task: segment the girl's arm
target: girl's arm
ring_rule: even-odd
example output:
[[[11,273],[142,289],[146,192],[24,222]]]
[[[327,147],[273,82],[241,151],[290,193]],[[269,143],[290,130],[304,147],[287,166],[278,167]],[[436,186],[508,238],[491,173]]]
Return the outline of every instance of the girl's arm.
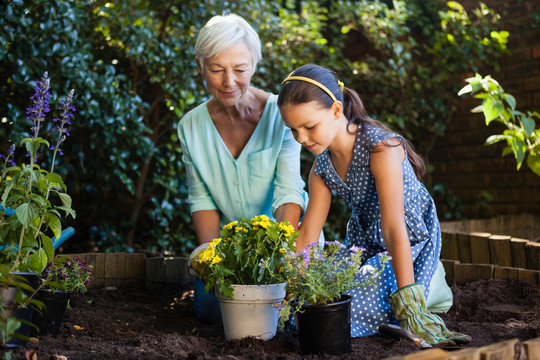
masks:
[[[289,128],[285,128],[280,151],[277,155],[277,159],[274,178],[274,191],[271,209],[273,214],[277,221],[288,220],[291,225],[296,229],[298,228],[298,223],[303,210],[305,207],[304,198],[305,194],[304,187],[305,183],[302,179],[300,172],[300,157],[301,145],[295,141]],[[274,144],[277,148],[278,137],[270,134],[269,136],[275,137]],[[281,119],[277,119],[278,122],[282,123]]]
[[[317,242],[324,225],[327,218],[331,202],[331,192],[322,179],[320,175],[314,174],[316,163],[315,161],[310,172],[309,179],[309,200],[305,215],[299,227],[300,232],[296,244],[296,251],[298,252],[302,251],[305,247],[312,243]]]
[[[370,169],[375,179],[381,213],[381,217],[383,238],[389,254],[392,258],[391,263],[396,279],[398,288],[414,283],[414,273],[410,243],[407,233],[404,212],[404,190],[402,168],[402,164],[405,157],[404,149],[400,142],[396,137],[387,141],[392,145],[399,145],[397,146],[390,146],[380,143],[376,146],[371,156]]]

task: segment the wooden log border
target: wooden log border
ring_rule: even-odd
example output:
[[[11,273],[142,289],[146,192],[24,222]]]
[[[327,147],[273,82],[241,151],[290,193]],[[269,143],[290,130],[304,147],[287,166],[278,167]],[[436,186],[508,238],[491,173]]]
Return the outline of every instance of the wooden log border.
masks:
[[[540,243],[532,240],[517,238],[507,235],[492,234],[484,232],[442,231],[442,239],[441,260],[445,268],[447,281],[450,285],[455,283],[460,284],[482,279],[504,278],[525,280],[540,286]]]
[[[438,348],[429,349],[402,356],[394,356],[383,359],[386,360],[489,360],[512,359],[519,359],[540,360],[540,338],[533,339],[521,342],[519,339],[512,339],[482,347],[474,348],[466,348],[455,351],[448,351]]]

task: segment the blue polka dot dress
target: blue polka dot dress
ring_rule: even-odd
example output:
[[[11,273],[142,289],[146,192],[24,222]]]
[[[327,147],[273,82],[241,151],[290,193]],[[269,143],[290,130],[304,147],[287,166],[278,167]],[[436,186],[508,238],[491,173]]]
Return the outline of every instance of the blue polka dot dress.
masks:
[[[345,243],[348,247],[357,246],[365,249],[366,260],[363,269],[368,265],[379,268],[381,258],[377,254],[387,251],[383,240],[379,205],[374,178],[370,170],[370,157],[375,145],[385,139],[396,137],[404,141],[400,136],[376,127],[366,125],[362,133],[358,133],[355,143],[354,153],[347,175],[347,184],[340,178],[333,166],[328,149],[317,156],[315,174],[320,175],[328,187],[345,199],[352,211],[351,217],[348,223]],[[426,299],[429,292],[430,281],[436,269],[441,249],[441,239],[439,223],[434,202],[422,183],[417,178],[409,161],[406,157],[402,164],[405,201],[404,205],[406,227],[411,244],[415,281],[423,281],[426,291]],[[379,325],[383,323],[398,324],[387,300],[390,295],[397,290],[396,280],[390,262],[387,262],[383,272],[374,285],[352,289],[348,294],[353,296],[351,307],[351,337],[362,337],[377,333]]]

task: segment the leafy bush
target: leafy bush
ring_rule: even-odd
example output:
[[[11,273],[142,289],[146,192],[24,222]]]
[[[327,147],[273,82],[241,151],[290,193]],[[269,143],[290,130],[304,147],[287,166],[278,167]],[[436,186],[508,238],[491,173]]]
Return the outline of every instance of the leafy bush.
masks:
[[[448,9],[443,1],[336,1],[320,3],[316,1],[195,1],[168,2],[132,0],[33,1],[13,0],[0,4],[0,68],[0,95],[5,101],[0,104],[0,137],[18,139],[27,126],[22,116],[24,94],[28,93],[31,81],[47,70],[61,88],[77,88],[78,120],[72,131],[73,140],[66,146],[61,176],[66,179],[78,217],[70,223],[77,231],[66,245],[73,251],[102,250],[131,251],[141,249],[169,255],[187,253],[196,243],[187,204],[186,178],[175,127],[181,116],[208,97],[194,60],[193,48],[198,31],[211,16],[231,11],[243,16],[259,33],[263,46],[263,58],[253,79],[255,86],[277,93],[282,79],[297,66],[312,62],[335,69],[346,85],[359,91],[370,113],[411,139],[426,156],[436,137],[442,135],[452,110],[457,76],[464,71],[474,71],[483,63],[495,64],[497,55],[505,48],[506,33],[496,31],[498,16],[484,5],[470,16],[454,1]],[[326,229],[332,239],[343,237],[347,217],[347,206],[336,197]],[[313,159],[309,154],[302,154],[305,179]],[[0,143],[0,152],[6,153],[11,143]],[[51,158],[43,157],[41,166],[51,162]]]
[[[479,73],[475,76],[465,80],[469,83],[459,91],[459,95],[470,94],[477,98],[482,100],[482,104],[473,109],[472,112],[482,112],[487,126],[493,121],[503,124],[506,129],[500,134],[490,136],[486,141],[486,145],[490,145],[503,141],[507,144],[503,151],[503,156],[508,154],[513,153],[516,159],[518,171],[526,158],[526,165],[535,173],[540,176],[540,129],[536,127],[535,119],[540,121],[540,115],[537,111],[524,113],[516,109],[516,99],[510,94],[506,93],[501,85],[494,79],[490,76],[482,77]]]

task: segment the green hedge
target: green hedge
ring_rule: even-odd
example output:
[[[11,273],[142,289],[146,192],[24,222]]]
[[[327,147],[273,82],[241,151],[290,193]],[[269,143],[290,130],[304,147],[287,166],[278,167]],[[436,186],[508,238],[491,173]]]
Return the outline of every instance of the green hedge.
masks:
[[[0,98],[0,139],[17,139],[30,128],[24,113],[34,82],[46,70],[54,84],[53,101],[70,89],[75,89],[76,116],[57,168],[64,176],[78,216],[71,224],[77,232],[65,245],[71,251],[134,251],[143,249],[161,254],[182,254],[194,247],[195,239],[188,211],[185,177],[176,130],[177,123],[183,114],[208,97],[196,67],[192,50],[198,30],[211,16],[231,11],[245,17],[259,33],[263,46],[263,59],[253,80],[254,85],[276,93],[282,78],[296,67],[311,62],[334,68],[346,85],[359,91],[369,112],[412,140],[421,152],[428,155],[435,137],[443,135],[455,101],[461,73],[474,71],[482,64],[496,64],[497,57],[505,48],[505,33],[496,32],[498,16],[485,7],[469,15],[455,2],[413,0],[409,1],[326,1],[321,5],[316,1],[219,1],[207,2],[184,0],[175,2],[122,0],[36,1],[13,0],[0,4]],[[326,231],[329,238],[343,238],[348,212],[347,205],[336,197]],[[306,175],[314,158],[303,153],[303,171]],[[11,142],[1,141],[0,153],[6,153]],[[52,159],[42,158],[44,165]]]

